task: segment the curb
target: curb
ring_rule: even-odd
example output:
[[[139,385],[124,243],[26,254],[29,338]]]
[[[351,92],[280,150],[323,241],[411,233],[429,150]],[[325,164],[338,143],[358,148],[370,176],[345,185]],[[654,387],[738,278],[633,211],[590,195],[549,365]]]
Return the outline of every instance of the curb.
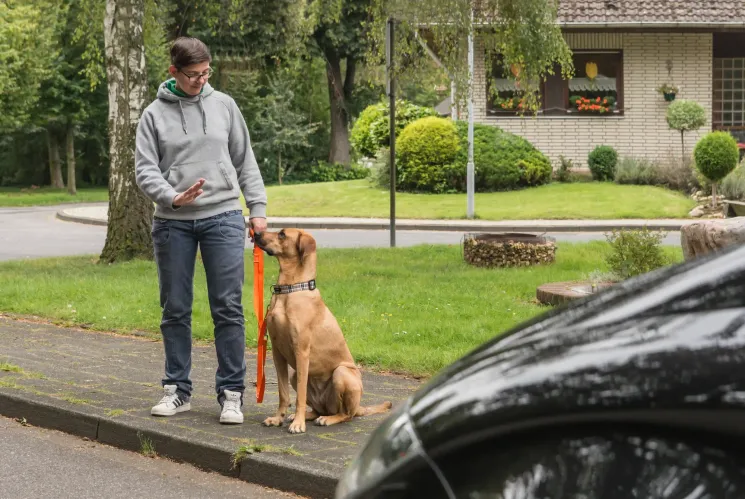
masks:
[[[232,454],[219,447],[196,443],[153,430],[143,430],[125,422],[103,417],[95,416],[71,409],[59,407],[45,402],[30,400],[0,392],[0,415],[11,418],[25,418],[30,425],[61,431],[104,444],[131,451],[140,452],[142,438],[148,438],[155,444],[158,454],[176,461],[188,463],[202,469],[215,472],[254,484],[300,495],[321,499],[334,497],[338,477],[320,473],[283,461],[281,457],[268,454],[251,454],[241,461],[234,470],[230,468]]]
[[[420,221],[404,220],[396,222],[396,229],[404,231],[479,232],[486,233],[509,232],[529,232],[546,233],[569,232],[573,233],[584,232],[608,232],[613,230],[646,228],[653,231],[678,232],[684,226],[697,220],[680,219],[661,222],[657,221],[638,221],[607,223],[600,221],[589,221],[582,224],[553,221],[545,223],[496,222],[438,221]],[[283,228],[345,230],[389,230],[389,222],[375,219],[354,221],[343,220],[337,221],[310,219],[303,221],[297,218],[268,219],[268,228]],[[99,218],[71,215],[62,210],[56,213],[56,218],[65,221],[90,225],[107,226],[107,221]]]

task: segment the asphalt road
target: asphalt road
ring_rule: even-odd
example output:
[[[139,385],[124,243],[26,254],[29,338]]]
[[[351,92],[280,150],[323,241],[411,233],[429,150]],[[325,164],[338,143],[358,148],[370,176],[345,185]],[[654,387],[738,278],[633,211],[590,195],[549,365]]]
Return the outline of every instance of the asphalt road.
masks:
[[[36,498],[132,498],[137,497],[221,499],[231,497],[266,499],[279,499],[298,498],[298,496],[249,484],[240,480],[202,471],[190,465],[181,464],[162,458],[149,458],[136,453],[118,449],[55,431],[22,425],[11,419],[0,417],[0,497],[17,499]]]
[[[0,260],[7,260],[88,254],[98,254],[103,249],[107,228],[57,220],[54,216],[60,207],[0,208]],[[325,230],[313,229],[312,233],[316,239],[319,247],[389,247],[390,233],[384,230]],[[397,231],[397,246],[408,246],[420,244],[457,244],[462,240],[464,233],[458,232],[416,231]],[[557,233],[549,235],[560,241],[583,242],[593,240],[605,240],[603,233]],[[680,245],[680,236],[678,232],[670,232],[663,244]],[[247,240],[247,247],[251,246],[251,242]]]

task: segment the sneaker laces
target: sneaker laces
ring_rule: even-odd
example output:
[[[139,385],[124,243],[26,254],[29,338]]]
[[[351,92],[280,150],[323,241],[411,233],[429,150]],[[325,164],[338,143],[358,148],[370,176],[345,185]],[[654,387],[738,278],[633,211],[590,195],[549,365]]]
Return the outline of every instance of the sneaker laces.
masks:
[[[158,404],[158,405],[163,404],[170,404],[174,402],[175,400],[179,398],[179,395],[174,393],[175,394],[167,394],[162,398]]]
[[[231,400],[226,398],[224,401],[223,406],[223,410],[224,412],[231,411],[238,413],[240,412],[240,401],[238,400]]]

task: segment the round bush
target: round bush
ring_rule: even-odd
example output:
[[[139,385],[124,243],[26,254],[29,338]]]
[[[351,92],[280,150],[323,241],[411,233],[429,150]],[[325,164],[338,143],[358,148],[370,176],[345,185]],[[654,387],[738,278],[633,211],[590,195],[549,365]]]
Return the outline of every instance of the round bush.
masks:
[[[426,117],[415,121],[406,126],[396,141],[397,163],[397,184],[401,190],[428,192],[444,192],[447,187],[448,173],[459,148],[459,140],[456,128],[451,120],[437,117]]]
[[[475,188],[477,192],[488,192],[509,190],[548,183],[551,179],[552,169],[549,159],[539,151],[527,140],[493,126],[474,124],[474,150]],[[431,182],[426,182],[421,174],[412,178],[409,164],[415,156],[409,156],[403,161],[402,139],[415,133],[421,135],[421,140],[424,144],[437,142],[437,136],[429,137],[430,129],[420,123],[442,123],[442,118],[432,122],[429,117],[415,122],[406,127],[397,143],[398,186],[402,191],[439,192],[466,192],[468,150],[468,126],[466,122],[460,121],[455,124],[458,145],[453,160],[436,163],[429,160],[416,159],[416,165],[426,164],[429,171],[427,177]],[[387,167],[379,179],[389,171]]]
[[[588,166],[595,180],[604,181],[612,181],[615,177],[615,172],[618,160],[618,154],[611,146],[598,146],[588,155]]]
[[[706,124],[706,111],[701,105],[694,101],[686,100],[677,100],[669,105],[666,114],[666,119],[670,128],[683,132],[697,130]]]
[[[696,167],[702,175],[712,182],[717,182],[725,177],[737,166],[739,159],[739,153],[736,140],[727,132],[711,132],[703,137],[696,145],[694,151],[694,156]]]
[[[374,158],[381,147],[389,147],[389,105],[386,101],[368,106],[361,112],[350,133],[350,142],[356,152],[363,156]],[[437,116],[436,111],[432,108],[416,105],[404,100],[396,100],[396,132],[397,138],[408,124],[421,118],[431,116]]]

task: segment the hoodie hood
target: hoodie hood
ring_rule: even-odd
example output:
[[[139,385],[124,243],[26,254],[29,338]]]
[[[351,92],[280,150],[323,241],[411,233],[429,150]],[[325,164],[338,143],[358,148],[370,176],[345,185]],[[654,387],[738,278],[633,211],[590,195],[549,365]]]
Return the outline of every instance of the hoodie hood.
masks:
[[[179,91],[175,86],[175,79],[172,78],[165,81],[158,87],[157,98],[178,105],[180,110],[182,129],[184,134],[188,134],[186,120],[183,109],[184,102],[191,104],[195,104],[199,105],[201,111],[203,127],[203,133],[207,134],[207,120],[203,100],[208,97],[214,92],[214,88],[206,81],[199,95],[193,96],[189,96]]]

